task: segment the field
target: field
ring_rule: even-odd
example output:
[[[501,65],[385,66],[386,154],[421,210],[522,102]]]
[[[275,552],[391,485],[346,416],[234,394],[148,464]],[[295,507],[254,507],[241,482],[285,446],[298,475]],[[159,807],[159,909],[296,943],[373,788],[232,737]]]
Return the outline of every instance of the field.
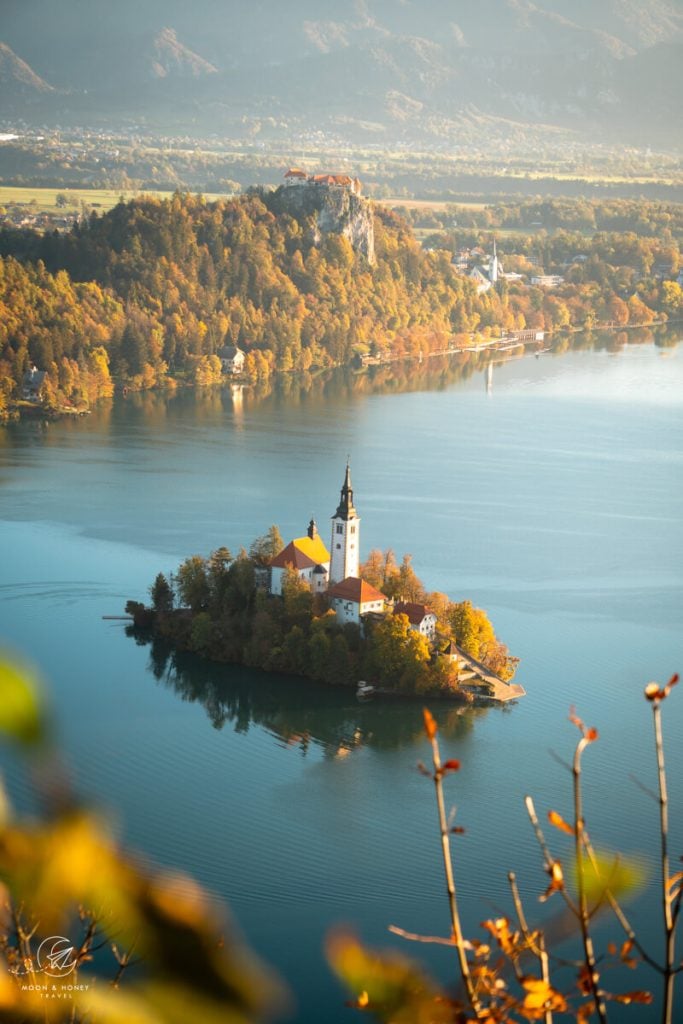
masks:
[[[156,196],[160,198],[168,198],[174,193],[167,191],[150,191],[114,190],[75,188],[49,188],[0,186],[0,207],[7,207],[15,205],[30,206],[37,212],[54,213],[68,213],[80,207],[82,203],[89,207],[100,209],[104,212],[114,207],[122,198],[126,201],[143,194]],[[211,193],[204,196],[209,200],[227,198],[225,194]],[[68,199],[68,205],[61,207],[57,205],[57,198],[60,194]]]
[[[399,207],[403,207],[407,209],[424,210],[432,210],[436,212],[441,212],[453,206],[466,206],[470,210],[483,210],[488,204],[482,202],[470,201],[463,199],[455,199],[447,201],[431,200],[418,200],[410,198],[400,197],[390,197],[377,200],[382,204],[392,209]]]

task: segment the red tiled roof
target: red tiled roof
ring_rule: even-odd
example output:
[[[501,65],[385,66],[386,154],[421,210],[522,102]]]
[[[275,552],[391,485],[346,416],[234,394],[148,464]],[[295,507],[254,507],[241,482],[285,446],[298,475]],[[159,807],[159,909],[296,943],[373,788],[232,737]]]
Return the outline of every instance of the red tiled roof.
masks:
[[[328,593],[330,597],[336,597],[359,604],[386,600],[385,595],[377,590],[364,580],[356,577],[348,577],[329,589]]]
[[[309,180],[315,183],[344,185],[349,187],[352,183],[352,179],[348,175],[323,173],[322,174],[312,175]]]
[[[306,172],[300,169],[295,167],[289,169],[284,176],[286,178],[293,177],[302,178],[306,178],[307,176]]]
[[[307,556],[296,546],[294,542],[290,542],[282,551],[271,560],[270,565],[274,568],[283,568],[290,566],[298,570],[309,568],[316,566],[317,562]]]
[[[423,604],[412,602],[397,602],[394,607],[393,614],[403,614],[407,616],[411,624],[415,625],[419,625],[428,614],[433,614],[429,608]]]

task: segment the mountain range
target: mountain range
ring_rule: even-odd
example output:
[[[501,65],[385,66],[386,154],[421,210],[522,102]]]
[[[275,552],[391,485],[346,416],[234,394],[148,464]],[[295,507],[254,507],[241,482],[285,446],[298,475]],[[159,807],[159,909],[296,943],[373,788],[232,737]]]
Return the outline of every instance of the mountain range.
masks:
[[[192,5],[176,0],[59,0],[3,0],[0,21],[0,115],[5,119],[122,124],[131,120],[171,131],[234,132],[241,127],[266,134],[321,131],[385,144],[395,141],[456,141],[462,123],[504,132],[507,125],[533,125],[551,134],[560,130],[576,138],[642,144],[667,142],[675,149],[681,144],[680,96],[683,83],[683,6],[680,0],[351,0],[343,6],[333,0],[293,0],[288,5],[270,0],[196,0]]]

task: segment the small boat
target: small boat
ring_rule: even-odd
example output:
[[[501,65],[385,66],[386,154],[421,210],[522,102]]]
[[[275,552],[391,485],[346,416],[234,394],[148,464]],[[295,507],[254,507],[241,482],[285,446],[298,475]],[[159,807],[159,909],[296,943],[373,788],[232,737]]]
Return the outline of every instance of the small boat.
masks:
[[[356,694],[358,700],[363,701],[372,699],[375,693],[375,687],[372,685],[363,681],[359,681]]]

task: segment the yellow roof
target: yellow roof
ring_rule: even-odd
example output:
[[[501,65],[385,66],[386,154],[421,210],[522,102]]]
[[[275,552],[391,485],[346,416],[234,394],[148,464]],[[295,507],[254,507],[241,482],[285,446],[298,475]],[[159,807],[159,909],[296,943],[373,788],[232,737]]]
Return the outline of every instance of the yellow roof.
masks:
[[[292,543],[304,554],[313,560],[316,564],[325,563],[330,561],[330,555],[322,540],[318,534],[312,539],[307,536],[294,539]]]

